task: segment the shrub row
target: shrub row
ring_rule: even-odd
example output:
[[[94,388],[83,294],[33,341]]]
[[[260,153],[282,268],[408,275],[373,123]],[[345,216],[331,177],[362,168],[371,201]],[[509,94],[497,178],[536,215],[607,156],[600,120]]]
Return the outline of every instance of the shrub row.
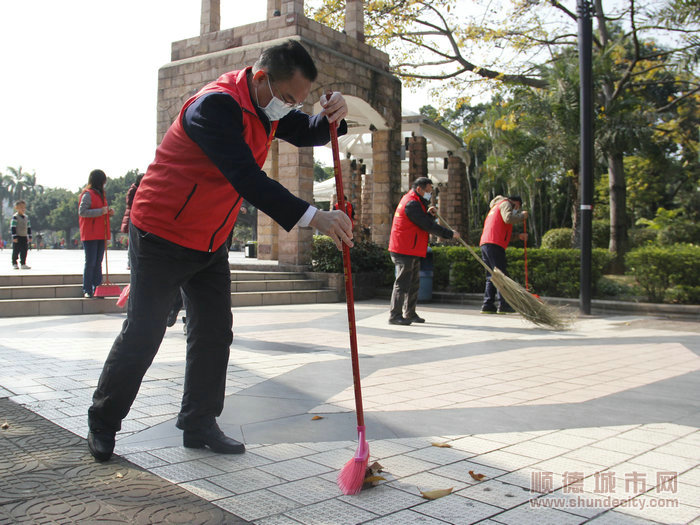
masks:
[[[528,279],[531,290],[540,295],[560,297],[579,297],[580,255],[579,250],[567,249],[543,249],[528,249]],[[465,247],[434,247],[433,251],[434,263],[434,287],[438,290],[448,290],[458,292],[482,292],[484,288],[485,271],[479,262],[471,256]],[[524,249],[509,247],[507,251],[508,275],[517,282],[524,285]],[[592,255],[592,281],[595,285],[603,274],[603,270],[613,257],[604,249],[594,249]]]
[[[650,301],[655,302],[661,301],[683,303],[700,304],[700,246],[688,244],[677,244],[669,246],[657,246],[653,245],[645,246],[629,252],[626,256],[627,273],[634,277]]]
[[[670,245],[674,243],[676,238],[686,241],[700,236],[690,226],[683,228],[679,227],[678,232],[674,229],[667,231],[660,231],[649,228],[632,228],[628,230],[629,246],[633,247],[639,247],[651,244]],[[573,230],[569,228],[555,228],[547,231],[542,238],[541,247],[551,249],[572,248],[573,242]],[[609,221],[595,220],[592,224],[592,247],[607,249],[609,244],[610,232]]]
[[[388,250],[370,241],[357,241],[350,250],[352,273],[377,272],[382,275],[382,285],[393,281],[394,266],[392,262]],[[343,273],[343,266],[342,253],[338,250],[330,237],[323,235],[314,235],[311,254],[312,264],[312,270],[316,272]]]
[[[690,304],[700,304],[700,246],[684,244],[663,247],[652,245],[642,247],[629,252],[626,257],[627,274],[633,276],[650,301]],[[545,296],[576,298],[580,294],[580,251],[573,249],[555,249],[531,248],[527,251],[529,284],[532,292]],[[438,246],[432,248],[434,273],[433,282],[434,289],[466,293],[482,293],[484,288],[485,271],[481,264],[469,254],[467,248],[452,246]],[[381,276],[380,287],[393,283],[394,266],[386,249],[370,241],[359,241],[350,249],[353,273],[378,272]],[[313,271],[343,273],[342,256],[329,236],[315,236],[311,254]],[[613,257],[606,249],[594,248],[592,252],[592,275],[593,293],[597,295],[599,286],[604,294],[614,293],[617,287],[601,278]],[[524,286],[524,249],[509,247],[507,251],[508,275]],[[478,246],[475,251],[479,254]]]

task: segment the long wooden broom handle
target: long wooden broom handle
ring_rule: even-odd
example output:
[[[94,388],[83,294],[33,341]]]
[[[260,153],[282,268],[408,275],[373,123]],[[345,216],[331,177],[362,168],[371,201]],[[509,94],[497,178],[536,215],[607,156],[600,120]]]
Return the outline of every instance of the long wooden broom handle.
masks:
[[[464,241],[464,239],[460,237],[458,240],[464,245],[475,259],[491,274],[493,273],[493,270],[482,260],[480,256],[476,254],[472,247]],[[436,214],[439,220],[448,228],[454,231],[454,230],[440,214],[436,210]]]
[[[357,422],[358,427],[364,427],[364,421],[360,377],[358,350],[356,334],[356,324],[354,306],[354,300],[350,253],[348,245],[341,241],[342,248],[348,318],[352,366]],[[345,202],[339,151],[337,129],[337,122],[329,123],[330,135],[333,155],[336,190],[339,210],[347,214],[347,209]],[[328,92],[325,97],[329,100],[332,93]]]

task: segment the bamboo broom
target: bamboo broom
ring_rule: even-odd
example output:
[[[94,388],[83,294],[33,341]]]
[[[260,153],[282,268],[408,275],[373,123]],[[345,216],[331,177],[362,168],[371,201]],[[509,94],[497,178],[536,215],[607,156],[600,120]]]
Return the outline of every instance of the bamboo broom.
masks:
[[[563,309],[552,306],[530,293],[519,284],[511,279],[497,268],[491,269],[465,240],[459,237],[460,242],[467,248],[470,253],[491,275],[491,281],[510,305],[527,320],[539,326],[550,327],[556,330],[564,330],[570,328],[574,318]],[[438,212],[437,217],[448,228],[453,229]]]

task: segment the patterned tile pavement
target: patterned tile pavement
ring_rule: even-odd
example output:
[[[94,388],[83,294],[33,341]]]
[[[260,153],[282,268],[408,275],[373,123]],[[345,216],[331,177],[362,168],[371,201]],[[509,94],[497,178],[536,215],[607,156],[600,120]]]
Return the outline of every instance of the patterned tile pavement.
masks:
[[[385,482],[356,496],[342,496],[334,482],[339,468],[353,455],[356,444],[345,308],[344,304],[250,307],[234,309],[234,340],[228,372],[227,403],[219,422],[228,433],[247,442],[247,454],[234,457],[183,448],[173,420],[179,408],[184,358],[184,338],[179,324],[169,330],[117,441],[117,455],[240,518],[259,524],[433,524],[700,523],[700,411],[699,330],[697,324],[640,317],[592,317],[579,320],[572,332],[551,332],[527,325],[518,316],[479,316],[474,307],[427,305],[419,311],[429,321],[421,326],[394,327],[387,324],[387,306],[379,301],[359,302],[356,308],[371,457],[383,465]],[[105,357],[124,317],[108,315],[0,319],[0,394],[82,438],[86,435],[86,411]],[[450,488],[451,495],[432,501],[421,498],[421,492]],[[52,447],[51,435],[36,436],[36,447]],[[469,472],[486,475],[480,482]]]

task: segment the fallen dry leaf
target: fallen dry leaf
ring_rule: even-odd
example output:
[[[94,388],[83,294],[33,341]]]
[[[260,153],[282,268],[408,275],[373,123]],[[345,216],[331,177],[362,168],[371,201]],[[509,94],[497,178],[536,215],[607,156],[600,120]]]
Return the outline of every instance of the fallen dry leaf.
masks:
[[[0,428],[4,430],[8,429],[10,427],[9,422],[8,424],[6,420],[1,426],[0,424]]]
[[[386,478],[385,478],[381,476],[375,476],[369,476],[364,479],[363,483],[371,483],[374,485],[380,481],[386,481]]]
[[[481,481],[488,476],[485,476],[487,475],[476,473],[474,473],[474,471],[470,470],[469,473],[472,478],[477,481]]]
[[[451,448],[453,447],[449,444],[445,443],[441,443],[435,442],[436,443],[432,443],[432,446],[440,448]]]
[[[321,416],[315,415],[317,416],[312,417],[311,420],[313,421],[325,419]]]
[[[453,488],[447,489],[441,489],[430,491],[425,492],[421,491],[420,492],[423,498],[429,500],[435,500],[443,497],[448,495],[452,492]]]

